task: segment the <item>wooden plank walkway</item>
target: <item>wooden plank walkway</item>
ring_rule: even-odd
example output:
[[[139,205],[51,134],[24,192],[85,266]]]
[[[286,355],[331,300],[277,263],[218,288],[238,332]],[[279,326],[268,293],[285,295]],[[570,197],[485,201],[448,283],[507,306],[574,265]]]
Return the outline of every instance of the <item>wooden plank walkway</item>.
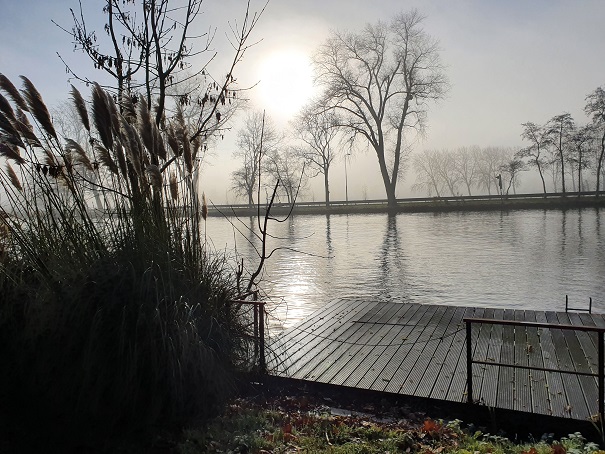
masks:
[[[605,319],[602,314],[461,307],[408,303],[376,302],[342,299],[329,304],[269,343],[268,368],[273,375],[323,383],[454,402],[466,402],[466,338],[464,318],[468,317],[605,327]],[[589,419],[598,413],[598,393],[596,377],[497,366],[488,364],[473,364],[473,398],[482,404],[493,407],[582,420]],[[507,326],[492,324],[473,324],[472,335],[473,359],[479,361],[508,363],[517,365],[583,372],[597,373],[598,345],[596,333],[531,327]]]

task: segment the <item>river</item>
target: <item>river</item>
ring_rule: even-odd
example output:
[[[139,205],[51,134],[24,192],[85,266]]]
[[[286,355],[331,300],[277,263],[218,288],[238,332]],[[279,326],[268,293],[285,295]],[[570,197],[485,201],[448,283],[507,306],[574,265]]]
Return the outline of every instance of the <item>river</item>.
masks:
[[[576,210],[532,210],[479,212],[324,215],[299,215],[280,223],[270,222],[270,250],[277,249],[267,262],[260,287],[270,296],[270,325],[278,330],[292,326],[333,299],[343,297],[366,298],[389,301],[488,307],[565,310],[565,295],[569,295],[571,305],[587,309],[589,297],[593,297],[593,312],[605,312],[605,210],[580,209]],[[256,268],[258,261],[254,247],[261,245],[247,229],[257,223],[256,218],[208,218],[207,237],[216,249],[225,250],[233,257],[235,248],[248,269]]]

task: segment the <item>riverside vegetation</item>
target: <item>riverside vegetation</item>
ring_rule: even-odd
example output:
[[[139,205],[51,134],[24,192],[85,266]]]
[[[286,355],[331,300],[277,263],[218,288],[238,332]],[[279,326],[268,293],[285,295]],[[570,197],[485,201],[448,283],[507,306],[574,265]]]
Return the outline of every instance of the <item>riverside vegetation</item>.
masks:
[[[0,77],[0,131],[0,154],[6,161],[0,172],[2,190],[0,252],[0,356],[3,361],[0,383],[0,425],[5,437],[44,443],[108,436],[160,424],[167,426],[182,424],[193,416],[209,417],[217,412],[236,386],[237,374],[248,369],[248,326],[244,308],[230,303],[239,293],[241,274],[233,271],[224,255],[210,250],[203,235],[208,206],[198,188],[195,160],[202,143],[192,140],[181,110],[157,127],[143,98],[124,97],[117,108],[113,97],[94,83],[89,109],[81,93],[73,87],[71,96],[89,140],[84,143],[60,138],[40,94],[25,76],[21,92],[4,75]]]

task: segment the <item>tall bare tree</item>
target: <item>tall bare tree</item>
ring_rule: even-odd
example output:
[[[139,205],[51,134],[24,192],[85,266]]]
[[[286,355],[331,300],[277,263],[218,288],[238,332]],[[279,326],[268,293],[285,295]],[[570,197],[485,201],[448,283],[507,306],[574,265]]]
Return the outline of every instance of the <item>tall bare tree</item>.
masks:
[[[500,167],[500,171],[506,177],[508,177],[508,183],[505,194],[508,195],[512,185],[514,194],[516,192],[516,188],[518,185],[518,177],[520,172],[526,170],[526,165],[522,160],[515,156],[512,157],[512,158]]]
[[[304,109],[301,113],[295,120],[293,126],[296,137],[303,143],[295,148],[296,152],[303,160],[311,170],[317,172],[316,175],[323,174],[324,184],[325,199],[326,207],[330,205],[329,173],[332,162],[338,157],[339,153],[335,143],[338,133],[337,125],[338,121],[336,114],[332,111],[322,111],[310,105]]]
[[[460,181],[462,181],[466,187],[469,196],[472,196],[471,188],[477,184],[479,179],[479,161],[480,151],[479,147],[475,146],[473,147],[463,147],[459,148],[454,151],[454,171],[458,174]]]
[[[585,113],[591,117],[593,126],[597,132],[597,136],[600,143],[600,148],[597,153],[596,180],[596,193],[597,197],[601,188],[601,174],[603,167],[603,160],[605,153],[605,90],[601,87],[599,87],[588,95],[586,99]]]
[[[278,193],[284,196],[286,202],[290,205],[294,203],[300,190],[306,186],[308,179],[305,173],[305,162],[296,149],[290,146],[283,147],[275,147],[267,157],[267,172],[271,177],[273,185],[277,185]]]
[[[562,192],[565,193],[566,189],[565,174],[566,170],[565,165],[567,152],[569,152],[572,134],[575,127],[572,116],[568,113],[563,113],[565,114],[557,115],[550,119],[546,126],[546,127],[550,142],[553,148],[553,155],[557,161],[561,175]]]
[[[590,166],[590,161],[587,156],[595,141],[595,129],[592,124],[588,124],[576,129],[571,138],[571,142],[572,148],[568,158],[572,166],[576,166],[578,174],[578,185],[577,189],[580,193],[583,189],[582,182],[582,171]]]
[[[542,184],[545,195],[547,192],[544,176],[544,168],[549,165],[548,161],[544,158],[544,153],[550,143],[551,137],[548,129],[531,122],[522,123],[523,131],[520,137],[530,143],[529,145],[518,152],[518,157],[522,159],[527,159],[528,165],[535,167],[538,171]]]
[[[423,150],[422,152],[414,153],[412,159],[412,164],[416,177],[416,181],[412,187],[413,190],[426,190],[431,197],[434,192],[437,197],[441,197],[444,185],[439,173],[441,154],[435,150]]]
[[[507,148],[498,147],[489,147],[485,148],[482,148],[478,158],[479,160],[478,170],[479,176],[479,185],[485,189],[491,196],[492,185],[496,185],[496,192],[498,192],[498,188],[496,176],[500,173],[500,168],[507,160],[509,154]]]
[[[354,136],[361,136],[370,144],[376,154],[389,205],[396,206],[396,188],[406,150],[405,133],[409,130],[422,131],[425,124],[428,104],[443,97],[448,85],[443,66],[440,60],[438,42],[423,30],[422,25],[424,18],[417,10],[395,15],[389,24],[382,22],[367,25],[361,32],[333,32],[329,38],[319,49],[314,59],[317,70],[317,80],[325,90],[322,102],[326,109],[336,111],[342,118],[338,125]]]
[[[280,141],[280,137],[272,121],[261,111],[254,111],[248,115],[244,125],[237,133],[237,149],[233,154],[234,158],[242,160],[242,166],[232,173],[232,188],[237,195],[245,197],[251,207],[254,203],[254,195],[260,191],[259,184],[265,161],[267,156],[275,152]]]

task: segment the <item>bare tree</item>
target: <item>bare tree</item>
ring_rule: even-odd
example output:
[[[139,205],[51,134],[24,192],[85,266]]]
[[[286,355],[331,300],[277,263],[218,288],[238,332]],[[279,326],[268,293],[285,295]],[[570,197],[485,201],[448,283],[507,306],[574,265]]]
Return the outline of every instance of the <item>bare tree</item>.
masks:
[[[239,97],[233,72],[248,47],[247,41],[262,12],[250,15],[248,3],[243,21],[231,26],[231,43],[235,52],[225,77],[213,78],[208,70],[208,65],[217,55],[211,48],[214,32],[211,28],[199,34],[202,0],[185,0],[177,6],[167,0],[104,0],[103,13],[106,17],[103,34],[89,28],[80,0],[79,12],[72,9],[73,26],[69,29],[56,24],[72,37],[75,50],[84,52],[91,60],[96,69],[104,72],[116,83],[104,88],[115,91],[120,110],[128,109],[128,101],[138,102],[139,95],[143,95],[149,110],[154,104],[154,119],[157,126],[162,123],[170,91],[177,92],[179,96],[176,102],[193,101],[206,109],[201,109],[194,129],[189,134],[190,140],[208,135],[223,118],[222,108],[229,100]],[[196,76],[206,80],[201,90],[194,94],[175,90],[174,86]],[[72,78],[91,84],[93,80],[76,71],[59,55]],[[196,61],[196,70],[192,71],[194,57]]]
[[[267,155],[267,173],[271,176],[273,184],[277,185],[279,194],[280,191],[285,197],[286,201],[290,205],[294,203],[300,190],[306,186],[308,179],[305,174],[305,162],[293,147],[289,146],[283,148],[274,148],[272,152]]]
[[[412,162],[412,166],[415,172],[416,177],[416,181],[412,187],[413,190],[426,190],[430,197],[434,191],[437,197],[441,197],[441,193],[443,192],[443,183],[439,174],[440,159],[441,157],[439,152],[435,150],[423,150],[422,152],[413,154]]]
[[[456,170],[456,162],[454,154],[447,150],[442,150],[438,152],[439,158],[437,161],[438,164],[437,169],[437,173],[448,189],[452,196],[458,196],[458,186],[461,180],[459,173]]]
[[[296,148],[296,152],[300,156],[310,169],[316,171],[316,175],[323,174],[324,182],[324,189],[326,206],[330,205],[329,171],[332,163],[339,153],[335,147],[334,143],[338,134],[338,130],[336,126],[338,122],[336,115],[333,111],[323,111],[319,110],[314,106],[307,106],[296,119],[293,126],[297,138],[301,141],[303,145]]]
[[[527,163],[531,166],[537,168],[542,184],[545,195],[547,192],[544,176],[544,168],[550,164],[544,159],[544,153],[550,142],[551,136],[547,129],[532,122],[522,123],[523,129],[521,136],[523,139],[530,142],[530,145],[522,149],[518,152],[517,157],[523,159],[527,159]]]
[[[526,170],[526,165],[520,158],[514,157],[505,164],[500,167],[501,173],[508,177],[508,183],[505,194],[508,195],[512,185],[514,193],[516,193],[516,188],[518,185],[518,177],[520,172]]]
[[[395,16],[389,24],[379,22],[373,25],[369,24],[359,33],[333,32],[330,37],[319,49],[314,59],[317,69],[317,80],[326,90],[321,104],[327,109],[336,111],[342,118],[338,125],[354,136],[361,136],[370,144],[376,153],[389,205],[396,206],[396,187],[406,149],[404,144],[406,130],[422,131],[425,124],[428,103],[442,98],[447,89],[447,80],[440,60],[438,43],[422,29],[423,16],[414,10]]]
[[[557,160],[561,176],[562,192],[566,193],[565,174],[565,168],[566,154],[568,153],[570,146],[570,141],[574,127],[574,121],[570,114],[566,113],[551,118],[546,126],[547,133],[549,137],[549,140],[553,148],[553,155],[556,156],[553,160]]]
[[[587,157],[588,152],[592,147],[595,141],[595,132],[593,124],[589,124],[575,130],[571,138],[571,143],[572,147],[568,158],[571,164],[576,166],[578,174],[578,186],[577,191],[582,192],[582,171],[590,166],[590,161]]]
[[[263,163],[268,155],[274,153],[280,141],[280,138],[275,127],[269,118],[265,116],[264,112],[256,111],[248,115],[244,125],[237,133],[237,149],[233,154],[234,158],[242,160],[242,167],[233,172],[232,177],[232,188],[237,195],[245,197],[251,207],[254,203],[254,194],[259,191],[259,186],[260,176],[263,169]]]
[[[584,110],[587,115],[591,117],[593,125],[598,134],[598,138],[600,142],[600,148],[597,153],[596,180],[596,195],[599,196],[600,186],[600,179],[603,166],[603,160],[605,153],[605,91],[602,87],[598,87],[595,91],[589,94],[586,98],[587,103]]]
[[[459,180],[463,182],[467,189],[468,195],[471,196],[471,188],[477,184],[479,179],[479,161],[480,151],[479,147],[462,147],[454,151],[454,164],[455,166],[453,170],[458,174]]]
[[[491,196],[491,186],[496,184],[496,177],[500,171],[500,167],[506,162],[508,153],[506,149],[498,147],[489,147],[485,148],[482,148],[479,156],[478,175],[479,183]]]

